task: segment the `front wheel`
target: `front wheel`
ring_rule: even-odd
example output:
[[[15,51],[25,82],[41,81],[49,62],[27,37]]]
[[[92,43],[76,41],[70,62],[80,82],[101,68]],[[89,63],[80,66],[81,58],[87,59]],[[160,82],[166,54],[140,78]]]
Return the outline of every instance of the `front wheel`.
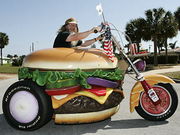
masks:
[[[24,81],[20,81],[15,83],[9,87],[4,96],[2,105],[3,107],[3,112],[5,117],[7,121],[12,127],[23,130],[33,130],[37,129],[41,127],[49,121],[52,117],[52,109],[51,98],[45,93],[43,88],[39,86],[35,83],[30,80],[26,80]]]
[[[161,103],[155,106],[149,98],[146,93],[147,92],[142,92],[140,96],[139,105],[135,108],[138,114],[142,117],[147,120],[156,121],[162,121],[167,119],[171,117],[175,112],[177,108],[178,102],[178,97],[176,92],[171,84],[167,83],[160,83],[154,86],[153,87],[154,91],[155,90],[161,101]]]

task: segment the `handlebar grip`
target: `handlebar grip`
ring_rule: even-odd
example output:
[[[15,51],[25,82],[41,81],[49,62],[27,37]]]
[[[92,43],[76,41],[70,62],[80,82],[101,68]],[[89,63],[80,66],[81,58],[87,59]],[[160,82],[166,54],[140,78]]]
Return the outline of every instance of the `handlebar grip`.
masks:
[[[94,33],[98,33],[98,31],[96,30],[94,30]]]

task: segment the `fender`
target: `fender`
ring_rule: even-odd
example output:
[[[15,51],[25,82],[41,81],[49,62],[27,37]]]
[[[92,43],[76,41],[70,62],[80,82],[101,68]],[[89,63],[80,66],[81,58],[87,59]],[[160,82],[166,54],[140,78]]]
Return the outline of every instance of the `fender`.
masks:
[[[135,108],[135,107],[139,105],[139,97],[141,92],[145,90],[143,88],[140,81],[139,81],[137,82],[136,82],[131,91],[130,96],[130,112],[133,112]],[[150,86],[152,86],[158,83],[176,83],[173,80],[166,76],[158,74],[153,74],[155,75],[150,75],[144,76],[145,79]]]

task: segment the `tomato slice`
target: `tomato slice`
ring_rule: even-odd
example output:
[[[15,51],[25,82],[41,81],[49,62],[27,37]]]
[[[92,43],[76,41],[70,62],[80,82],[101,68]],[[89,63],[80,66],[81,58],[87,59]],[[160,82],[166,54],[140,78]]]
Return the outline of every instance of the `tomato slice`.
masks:
[[[106,94],[106,88],[104,87],[96,86],[92,86],[92,88],[90,89],[81,89],[84,91],[88,91],[98,96],[105,96]]]
[[[67,87],[61,88],[47,89],[45,90],[47,94],[51,96],[55,95],[59,95],[72,94],[80,90],[85,91],[91,92],[92,93],[98,96],[105,96],[106,94],[106,88],[104,87],[99,86],[95,86],[93,85],[91,89],[81,89],[81,86],[77,85],[79,86]]]
[[[62,95],[75,93],[77,91],[81,90],[81,86],[78,85],[78,86],[67,87],[61,88],[47,89],[45,90],[47,94],[51,96],[54,95]]]

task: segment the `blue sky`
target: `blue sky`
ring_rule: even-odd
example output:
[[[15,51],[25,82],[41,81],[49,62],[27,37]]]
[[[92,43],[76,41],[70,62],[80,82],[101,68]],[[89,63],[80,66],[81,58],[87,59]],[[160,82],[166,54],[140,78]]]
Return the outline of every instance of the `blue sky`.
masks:
[[[172,12],[176,11],[180,4],[179,0],[0,0],[0,32],[4,32],[8,35],[10,40],[8,45],[3,50],[3,55],[7,57],[7,54],[27,55],[30,51],[30,47],[33,42],[36,50],[47,48],[51,48],[53,45],[54,39],[56,36],[58,28],[63,24],[66,19],[70,17],[74,17],[78,20],[79,24],[80,31],[85,31],[90,29],[95,26],[99,25],[102,20],[101,16],[99,16],[95,8],[97,4],[101,2],[103,7],[106,20],[114,24],[119,30],[124,31],[126,25],[130,20],[135,18],[144,17],[144,12],[149,9],[157,8],[162,7],[167,11],[171,11]],[[176,38],[169,40],[169,42],[173,42],[180,39],[179,33]],[[147,43],[143,42],[143,48],[148,48],[151,42]],[[93,34],[88,38],[92,38],[98,35]],[[123,40],[124,44],[127,41]],[[180,46],[180,41],[178,43]]]

